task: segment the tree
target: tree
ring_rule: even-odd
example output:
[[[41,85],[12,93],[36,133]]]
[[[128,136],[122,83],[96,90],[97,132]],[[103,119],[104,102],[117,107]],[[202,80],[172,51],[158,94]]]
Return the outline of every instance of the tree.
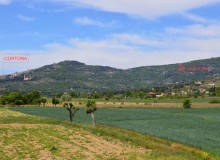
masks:
[[[96,106],[96,102],[92,100],[88,100],[86,104],[86,113],[91,115],[92,119],[93,126],[95,127],[96,125],[96,119],[94,113],[97,109]]]
[[[67,109],[69,112],[69,116],[71,123],[73,120],[73,118],[75,114],[79,109],[80,108],[76,107],[71,103],[64,103],[63,107]]]
[[[125,97],[127,98],[132,96],[132,92],[128,90],[126,90],[125,93]]]
[[[101,97],[100,93],[96,92],[94,92],[91,96],[92,98],[97,99],[101,98]]]
[[[34,99],[33,103],[36,104],[40,105],[39,106],[43,103],[43,105],[44,107],[47,101],[45,98],[37,98],[39,99]]]
[[[34,99],[33,102],[33,104],[38,105],[40,106],[42,101],[41,102],[41,98],[37,98],[39,99]]]
[[[61,101],[64,102],[70,102],[72,98],[69,94],[63,94],[61,97]]]
[[[41,101],[45,107],[46,102],[47,104],[47,99],[46,98],[42,98]]]
[[[143,99],[145,95],[146,94],[142,91],[141,91],[138,93],[140,98]]]
[[[73,98],[78,98],[78,94],[74,92],[70,92],[69,95]]]
[[[212,96],[216,96],[217,92],[217,88],[215,86],[209,89],[209,94]]]
[[[37,101],[39,100],[36,100],[41,98],[41,97],[40,93],[37,91],[31,91],[33,92],[29,92],[26,96],[27,100],[28,100],[28,104],[32,104],[36,102]]]
[[[191,107],[191,103],[190,99],[184,99],[183,102],[183,108],[186,109],[190,109]]]
[[[55,106],[60,103],[59,99],[58,99],[54,97],[52,99],[52,104]]]
[[[19,92],[12,92],[8,93],[2,96],[1,99],[1,103],[4,104],[16,105],[20,105],[24,104],[23,99],[23,95]]]
[[[2,95],[0,98],[0,104],[5,105],[6,103],[6,95]]]

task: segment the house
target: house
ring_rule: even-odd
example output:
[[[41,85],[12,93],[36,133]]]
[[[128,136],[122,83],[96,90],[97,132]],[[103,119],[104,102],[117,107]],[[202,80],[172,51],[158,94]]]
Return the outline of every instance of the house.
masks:
[[[147,97],[154,98],[156,98],[156,93],[152,92],[148,92],[150,93],[147,93]]]
[[[161,97],[166,96],[166,93],[162,93],[164,92],[160,93],[162,94],[156,95],[157,98]]]
[[[199,92],[202,93],[204,93],[208,90],[201,88],[199,88]]]
[[[213,83],[209,83],[208,86],[213,86],[214,88],[215,84]]]
[[[32,79],[31,78],[25,75],[24,76],[24,81],[28,81]]]
[[[200,81],[195,82],[196,85],[202,85],[202,82]]]

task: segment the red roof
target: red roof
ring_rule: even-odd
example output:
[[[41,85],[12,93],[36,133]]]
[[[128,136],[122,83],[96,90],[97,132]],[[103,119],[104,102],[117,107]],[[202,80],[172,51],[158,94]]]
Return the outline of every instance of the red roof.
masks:
[[[156,93],[152,92],[150,92],[146,94],[150,95],[156,95]]]

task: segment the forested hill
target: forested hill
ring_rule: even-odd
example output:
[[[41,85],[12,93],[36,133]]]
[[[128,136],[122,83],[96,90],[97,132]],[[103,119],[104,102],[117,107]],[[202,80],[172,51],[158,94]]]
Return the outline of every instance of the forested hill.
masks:
[[[80,92],[89,91],[95,91],[118,90],[141,88],[145,88],[149,86],[164,85],[186,82],[190,82],[196,80],[202,80],[220,76],[220,58],[212,58],[210,59],[200,60],[179,64],[162,65],[154,66],[148,66],[140,67],[124,70],[110,67],[102,66],[88,65],[75,61],[64,61],[59,63],[48,65],[32,70],[24,72],[8,75],[2,80],[0,80],[0,92],[3,92],[11,90],[18,90],[24,92],[33,90],[37,90],[42,92],[46,94],[50,94],[56,92],[61,92],[76,91]]]

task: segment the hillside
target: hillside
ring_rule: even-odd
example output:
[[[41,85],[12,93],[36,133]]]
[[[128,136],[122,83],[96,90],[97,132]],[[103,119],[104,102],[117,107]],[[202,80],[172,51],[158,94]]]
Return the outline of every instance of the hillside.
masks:
[[[25,72],[8,75],[3,79],[0,80],[0,92],[11,90],[18,90],[24,92],[33,90],[38,90],[45,94],[48,94],[60,92],[76,91],[80,92],[95,91],[120,90],[128,89],[141,88],[145,88],[150,86],[167,85],[171,84],[191,82],[190,81],[211,79],[220,76],[220,58],[212,58],[210,59],[200,60],[179,64],[162,65],[154,66],[147,66],[134,68],[123,70],[105,66],[98,66],[88,65],[75,61],[65,61],[55,64],[48,65],[32,70],[27,71]]]

